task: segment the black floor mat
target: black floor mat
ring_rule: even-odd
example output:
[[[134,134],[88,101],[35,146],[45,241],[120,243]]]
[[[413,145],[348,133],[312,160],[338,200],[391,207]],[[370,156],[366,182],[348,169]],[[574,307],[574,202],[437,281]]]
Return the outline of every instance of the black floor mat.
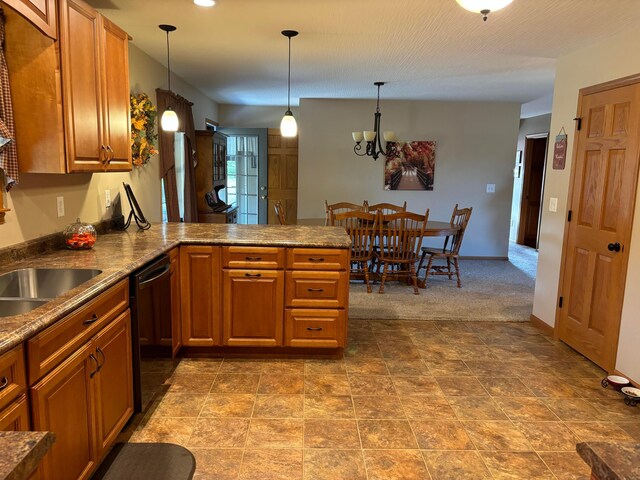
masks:
[[[117,443],[93,476],[91,480],[191,480],[194,474],[196,463],[193,454],[185,448],[179,445],[164,443]]]

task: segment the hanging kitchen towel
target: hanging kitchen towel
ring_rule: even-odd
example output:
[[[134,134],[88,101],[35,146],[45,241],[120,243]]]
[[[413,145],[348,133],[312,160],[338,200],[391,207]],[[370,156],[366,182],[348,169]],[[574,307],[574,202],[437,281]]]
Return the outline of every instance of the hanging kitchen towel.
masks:
[[[15,130],[11,97],[9,79],[9,74],[6,60],[4,52],[5,42],[5,20],[4,11],[0,7],[0,136],[2,140],[0,147],[0,167],[5,173],[5,187],[8,192],[14,185],[18,183],[18,164],[17,151],[15,141]]]

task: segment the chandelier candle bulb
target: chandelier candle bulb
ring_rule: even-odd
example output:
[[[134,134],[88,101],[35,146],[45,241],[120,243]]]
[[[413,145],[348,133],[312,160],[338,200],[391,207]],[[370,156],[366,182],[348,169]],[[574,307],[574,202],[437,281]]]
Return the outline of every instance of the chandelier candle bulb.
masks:
[[[352,136],[354,141],[357,143],[363,142],[364,136],[363,132],[357,131],[359,132],[352,132]]]
[[[371,142],[375,140],[376,136],[376,132],[374,131],[364,131],[364,138],[367,142]]]

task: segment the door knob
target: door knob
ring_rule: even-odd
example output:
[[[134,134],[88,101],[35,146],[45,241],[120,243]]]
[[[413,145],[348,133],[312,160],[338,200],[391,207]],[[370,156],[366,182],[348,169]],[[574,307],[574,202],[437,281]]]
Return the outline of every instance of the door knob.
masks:
[[[612,252],[620,252],[621,248],[621,246],[619,242],[615,242],[617,243],[612,243],[608,244],[608,250]]]
[[[261,195],[260,198],[262,200],[266,200],[268,197],[265,195]]]

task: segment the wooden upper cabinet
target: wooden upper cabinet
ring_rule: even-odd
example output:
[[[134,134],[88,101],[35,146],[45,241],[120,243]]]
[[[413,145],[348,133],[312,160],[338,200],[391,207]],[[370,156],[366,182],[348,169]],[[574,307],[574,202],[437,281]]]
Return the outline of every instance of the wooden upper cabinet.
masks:
[[[56,5],[55,0],[1,0],[5,3],[20,13],[35,26],[43,32],[44,34],[53,39],[57,39],[57,26]]]
[[[103,107],[104,142],[107,147],[107,171],[114,171],[132,170],[131,145],[130,98],[128,50],[128,34],[103,16],[101,24],[102,51]]]
[[[62,60],[63,103],[65,115],[65,134],[67,153],[67,168],[69,172],[102,171],[131,171],[128,58],[128,37],[126,33],[81,0],[60,0],[60,41]]]
[[[130,142],[128,35],[82,0],[58,0],[58,42],[47,38],[15,11],[7,11],[6,53],[13,99],[19,164],[20,171],[26,173],[71,173],[117,171],[128,171],[132,169]],[[50,0],[30,0],[36,5]]]

